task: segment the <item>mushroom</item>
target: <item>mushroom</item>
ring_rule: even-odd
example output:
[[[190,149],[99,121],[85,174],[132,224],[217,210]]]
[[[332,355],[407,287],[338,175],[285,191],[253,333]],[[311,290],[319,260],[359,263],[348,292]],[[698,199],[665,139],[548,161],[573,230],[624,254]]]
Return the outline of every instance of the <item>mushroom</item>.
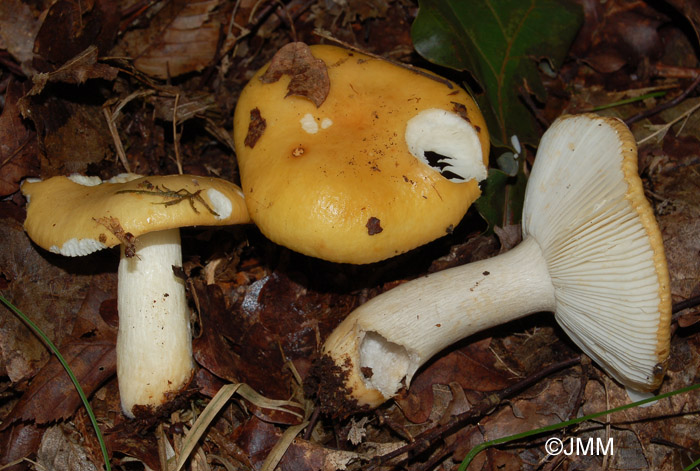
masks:
[[[484,119],[471,97],[454,83],[418,69],[404,67],[377,58],[333,46],[292,43],[282,48],[249,82],[241,94],[235,111],[233,133],[242,185],[250,215],[263,234],[275,242],[302,253],[334,262],[370,263],[400,254],[451,232],[480,193],[478,182],[487,177],[489,139]]]
[[[527,186],[522,221],[523,241],[513,249],[493,258],[438,272],[406,283],[377,296],[357,308],[332,333],[324,344],[318,375],[321,379],[319,397],[326,410],[335,413],[377,406],[410,384],[417,369],[440,350],[474,333],[536,312],[551,311],[569,337],[612,377],[633,391],[650,391],[660,387],[669,351],[671,314],[669,280],[660,232],[638,176],[636,143],[631,133],[620,120],[587,114],[561,117],[543,135]]]
[[[138,413],[145,413],[165,403],[185,387],[192,377],[194,366],[192,355],[189,315],[183,279],[173,271],[182,265],[179,227],[198,225],[225,225],[249,222],[240,187],[221,179],[183,175],[143,177],[127,175],[104,183],[98,177],[61,176],[38,182],[28,181],[21,186],[28,203],[25,230],[34,242],[48,251],[66,256],[83,256],[104,248],[121,245],[121,256],[118,272],[118,296],[119,328],[117,342],[117,371],[122,409],[125,415],[132,418]]]

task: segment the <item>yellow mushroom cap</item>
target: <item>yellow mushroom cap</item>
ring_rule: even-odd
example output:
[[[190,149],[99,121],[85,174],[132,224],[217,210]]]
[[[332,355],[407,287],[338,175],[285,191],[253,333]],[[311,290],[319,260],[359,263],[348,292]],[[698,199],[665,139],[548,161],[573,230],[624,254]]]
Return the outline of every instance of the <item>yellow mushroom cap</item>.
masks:
[[[236,224],[250,222],[241,190],[237,185],[221,179],[188,175],[155,176],[143,177],[132,175],[130,181],[117,183],[103,182],[96,178],[55,176],[44,181],[26,182],[22,185],[22,190],[28,201],[25,229],[32,240],[41,247],[52,252],[70,256],[86,255],[97,250],[118,245],[126,238],[137,237],[145,233],[188,226],[203,225],[207,226]]]
[[[444,235],[457,225],[480,192],[478,182],[486,177],[489,141],[484,119],[471,97],[454,83],[418,69],[408,68],[338,47],[319,45],[310,47],[312,57],[323,61],[330,86],[326,97],[319,100],[317,90],[311,90],[310,97],[298,93],[289,75],[282,75],[275,81],[261,80],[271,65],[264,66],[242,91],[235,113],[233,133],[243,189],[251,218],[265,235],[275,242],[305,254],[336,262],[370,263],[400,254]]]

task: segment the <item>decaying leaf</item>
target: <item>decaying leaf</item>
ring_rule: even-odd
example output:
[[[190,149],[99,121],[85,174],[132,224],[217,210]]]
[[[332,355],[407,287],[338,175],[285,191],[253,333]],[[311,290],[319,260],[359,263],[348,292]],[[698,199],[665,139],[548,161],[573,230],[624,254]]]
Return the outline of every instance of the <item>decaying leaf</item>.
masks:
[[[55,425],[47,429],[43,436],[37,455],[37,464],[43,469],[58,471],[97,471],[97,467],[90,460],[89,456],[84,447],[65,433],[60,425]]]
[[[283,274],[276,272],[251,284],[244,295],[231,308],[227,307],[224,294],[218,285],[196,286],[202,317],[202,335],[193,342],[193,353],[198,363],[218,376],[233,382],[246,383],[267,397],[277,399],[286,399],[290,397],[293,387],[297,384],[287,364],[290,360],[301,376],[305,377],[310,367],[314,352],[319,348],[320,328],[326,315],[347,313],[354,305],[354,297],[310,291]]]
[[[112,155],[108,130],[100,108],[74,99],[70,91],[64,88],[65,94],[53,93],[47,96],[25,96],[19,103],[22,116],[31,120],[37,132],[39,155],[46,158],[42,161],[42,177],[59,174],[84,173],[89,164],[99,162],[107,155]]]
[[[0,4],[0,45],[9,53],[21,64],[25,66],[32,60],[33,54],[34,38],[41,25],[40,21],[36,14],[28,4],[20,0],[3,0]]]
[[[4,465],[22,460],[26,457],[36,452],[40,444],[44,430],[35,424],[18,422],[13,425],[0,432],[0,468],[4,469]],[[13,471],[14,467],[9,469]]]
[[[260,112],[258,108],[254,108],[250,113],[250,121],[248,129],[246,136],[244,140],[244,145],[247,147],[253,148],[259,139],[262,135],[266,127],[266,120],[262,117]]]
[[[320,444],[299,438],[296,438],[289,446],[275,469],[283,471],[313,470],[326,471],[344,470],[353,463],[366,461],[379,454],[388,452],[401,444],[392,444],[369,446],[365,452],[346,451],[328,448]],[[260,469],[270,450],[275,446],[282,436],[281,432],[272,425],[255,418],[251,418],[241,427],[237,429],[234,438],[237,443],[254,465],[256,469]]]
[[[118,219],[110,216],[96,219],[96,222],[102,225],[110,231],[120,242],[124,247],[124,255],[129,258],[134,256],[136,251],[135,240],[136,242],[136,238],[132,233],[124,231]],[[100,240],[103,244],[106,240]]]
[[[10,80],[5,96],[5,105],[0,116],[0,197],[13,193],[19,189],[20,180],[28,176],[37,176],[39,169],[39,160],[37,154],[36,134],[26,126],[21,118],[18,106],[18,102],[24,93],[24,86]]]
[[[90,47],[95,45],[100,54],[106,54],[111,48],[115,40],[119,25],[119,9],[117,3],[107,0],[91,0],[76,2],[69,0],[59,0],[51,5],[41,26],[36,36],[34,47],[34,52],[49,64],[42,64],[41,71],[48,71],[68,61]]]
[[[287,96],[299,96],[308,99],[318,107],[325,101],[330,89],[330,83],[325,63],[321,60],[314,57],[307,44],[300,42],[294,42],[283,46],[274,56],[266,72],[261,78],[262,83],[274,83],[284,75],[288,75],[292,78],[289,83]]]
[[[77,317],[77,313],[84,300],[89,286],[98,282],[105,282],[94,272],[113,270],[116,274],[116,259],[111,260],[110,254],[106,257],[97,255],[89,260],[73,260],[39,251],[31,243],[20,223],[4,217],[0,222],[0,238],[4,247],[0,252],[0,277],[8,282],[3,294],[28,316],[59,346],[70,334],[71,328]],[[5,366],[7,374],[13,382],[25,381],[33,377],[50,357],[46,347],[26,326],[7,309],[1,309],[0,314],[0,364]]]
[[[418,374],[413,380],[407,395],[397,400],[407,418],[415,423],[421,423],[427,421],[433,406],[433,385],[456,382],[466,389],[478,391],[494,391],[504,388],[512,382],[504,372],[496,367],[497,359],[489,349],[491,339],[487,338],[439,358]]]
[[[38,73],[32,77],[34,85],[27,95],[28,96],[36,95],[40,93],[48,82],[60,82],[80,85],[89,79],[101,78],[110,81],[114,80],[118,73],[118,69],[97,62],[98,51],[95,46],[90,46],[75,57],[70,59],[64,64],[53,72]]]
[[[90,288],[78,314],[71,337],[61,345],[61,353],[88,396],[116,372],[116,329],[106,324],[99,315],[100,304],[115,294],[103,290],[96,284],[101,280],[97,279],[95,285]],[[71,416],[82,403],[68,374],[56,358],[52,358],[40,371],[17,403],[6,420],[6,425],[16,420],[34,421],[40,425],[65,419]],[[114,276],[102,276],[103,280],[111,279],[115,285]]]
[[[134,58],[134,66],[143,73],[158,78],[163,79],[201,70],[211,64],[216,55],[222,23],[227,22],[230,11],[218,13],[217,8],[226,3],[219,0],[176,0],[165,4],[150,21],[148,28],[131,30],[125,36],[121,46],[125,48],[125,54]],[[229,45],[224,45],[225,50]]]

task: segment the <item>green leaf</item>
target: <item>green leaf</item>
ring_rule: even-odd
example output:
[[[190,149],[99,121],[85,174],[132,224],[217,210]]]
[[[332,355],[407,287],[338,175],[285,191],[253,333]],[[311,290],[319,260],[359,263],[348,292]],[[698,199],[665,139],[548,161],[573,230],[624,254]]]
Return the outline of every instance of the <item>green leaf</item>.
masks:
[[[508,145],[508,136],[516,134],[522,142],[536,143],[538,138],[532,115],[522,101],[521,94],[525,89],[543,101],[545,93],[538,71],[538,61],[547,60],[556,70],[560,66],[581,24],[583,17],[580,7],[569,0],[420,0],[418,14],[411,31],[415,49],[429,61],[458,70],[467,70],[473,74],[485,91],[477,100],[484,114],[494,144],[499,146]]]
[[[520,222],[523,208],[524,195],[527,179],[520,163],[518,173],[514,176],[510,176],[501,170],[493,168],[489,169],[488,178],[481,184],[482,194],[474,204],[479,213],[488,225],[487,232],[492,232],[495,226],[504,227],[511,224],[516,224]]]

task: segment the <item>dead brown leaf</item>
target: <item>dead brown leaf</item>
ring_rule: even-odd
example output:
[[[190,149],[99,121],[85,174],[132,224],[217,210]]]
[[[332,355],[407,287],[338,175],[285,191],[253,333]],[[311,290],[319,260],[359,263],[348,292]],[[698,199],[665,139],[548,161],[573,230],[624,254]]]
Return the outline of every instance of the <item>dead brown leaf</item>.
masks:
[[[0,432],[0,467],[24,458],[34,453],[39,447],[43,433],[43,429],[35,424],[17,423]],[[17,471],[19,467],[8,468],[8,471]]]
[[[64,432],[60,425],[55,425],[47,429],[42,437],[41,444],[37,452],[37,462],[40,467],[44,469],[49,469],[57,471],[95,471],[96,469],[84,447],[77,439]]]
[[[481,391],[493,391],[505,388],[512,382],[504,371],[496,367],[498,361],[489,348],[491,341],[490,337],[469,345],[437,359],[417,375],[412,382],[407,395],[398,399],[397,402],[408,419],[415,423],[424,423],[430,415],[433,405],[433,385],[456,383],[468,390]]]
[[[5,49],[24,67],[28,66],[33,57],[34,38],[41,25],[38,17],[38,13],[31,8],[28,4],[20,0],[5,0],[0,3],[0,49]]]
[[[34,51],[37,55],[44,59],[45,63],[37,63],[38,69],[45,72],[53,70],[56,66],[60,66],[91,46],[96,46],[100,54],[104,55],[111,49],[117,34],[119,23],[119,15],[118,2],[107,0],[84,0],[80,2],[75,2],[71,0],[59,0],[51,5],[35,38]]]
[[[291,76],[287,96],[298,96],[308,99],[318,107],[325,101],[330,89],[330,83],[325,63],[321,60],[314,57],[306,43],[294,42],[283,46],[274,56],[267,70],[260,79],[264,83],[272,83],[277,81],[284,75]]]
[[[260,112],[258,108],[253,108],[250,112],[250,121],[247,133],[245,138],[244,143],[246,147],[253,148],[259,139],[262,135],[266,127],[266,120],[262,117]]]
[[[99,78],[110,81],[115,79],[118,73],[118,69],[97,62],[97,49],[94,45],[89,47],[74,57],[70,59],[64,64],[53,72],[46,72],[35,74],[32,78],[34,85],[27,95],[29,96],[40,94],[47,82],[60,82],[80,85],[89,79]]]
[[[176,0],[165,4],[148,23],[148,28],[135,28],[126,32],[120,46],[124,55],[132,57],[134,66],[142,72],[153,77],[163,79],[201,70],[210,65],[215,58],[222,28],[226,28],[231,12],[229,6],[221,0]],[[230,46],[224,43],[223,50]],[[224,5],[224,11],[217,11]]]
[[[281,273],[275,273],[252,283],[243,297],[229,310],[220,287],[216,285],[198,286],[198,295],[202,318],[202,334],[193,344],[194,355],[198,363],[216,375],[232,382],[244,382],[269,398],[288,399],[296,383],[286,361],[291,361],[303,379],[309,370],[313,356],[320,346],[319,319],[331,312],[348,312],[355,301],[352,297],[310,291]]]
[[[648,2],[640,0],[628,0],[612,1],[603,3],[585,0],[579,0],[584,6],[585,22],[572,49],[573,54],[602,74],[611,74],[624,69],[627,73],[636,72],[639,66],[645,61],[658,59],[663,49],[658,29],[667,19],[658,11],[649,6]]]
[[[22,114],[32,120],[38,135],[40,154],[44,159],[40,176],[44,178],[60,174],[85,173],[89,164],[96,163],[113,154],[111,147],[112,143],[101,108],[82,102],[76,101],[74,96],[58,96],[58,93],[44,98],[40,96],[28,97],[21,101]]]
[[[111,327],[102,320],[99,313],[101,304],[116,294],[116,281],[114,276],[101,275],[102,278],[110,279],[115,288],[108,292],[97,286],[99,279],[90,288],[78,314],[71,337],[61,346],[60,351],[85,392],[88,396],[116,372],[116,329]],[[53,356],[50,361],[40,370],[28,389],[24,393],[9,415],[5,418],[4,427],[16,420],[33,421],[39,424],[44,424],[70,418],[81,404],[81,400],[70,378],[63,367]]]
[[[31,243],[20,224],[14,220],[5,218],[0,221],[0,238],[3,242],[3,249],[0,253],[0,276],[9,282],[4,295],[37,324],[55,344],[60,345],[70,334],[79,309],[85,298],[89,285],[99,282],[94,271],[111,270],[116,274],[116,255],[112,261],[109,254],[86,259],[74,260],[37,250]],[[20,383],[33,377],[50,357],[47,349],[35,335],[10,311],[3,308],[0,312],[0,364],[5,367],[4,373],[15,383]]]
[[[322,471],[334,471],[344,469],[353,462],[358,461],[359,455],[349,451],[335,450],[307,440],[296,438],[286,450],[276,469],[283,471],[315,470]],[[270,451],[277,443],[282,435],[278,428],[255,417],[250,417],[245,424],[237,429],[233,438],[235,442],[256,469],[260,469]]]
[[[18,191],[20,180],[29,176],[39,176],[39,160],[37,156],[36,134],[26,126],[20,115],[18,102],[25,92],[23,85],[11,81],[8,85],[5,97],[5,105],[0,116],[0,196],[5,196]]]
[[[674,7],[686,17],[692,26],[696,36],[696,40],[700,43],[700,9],[694,0],[667,0],[667,3]]]

